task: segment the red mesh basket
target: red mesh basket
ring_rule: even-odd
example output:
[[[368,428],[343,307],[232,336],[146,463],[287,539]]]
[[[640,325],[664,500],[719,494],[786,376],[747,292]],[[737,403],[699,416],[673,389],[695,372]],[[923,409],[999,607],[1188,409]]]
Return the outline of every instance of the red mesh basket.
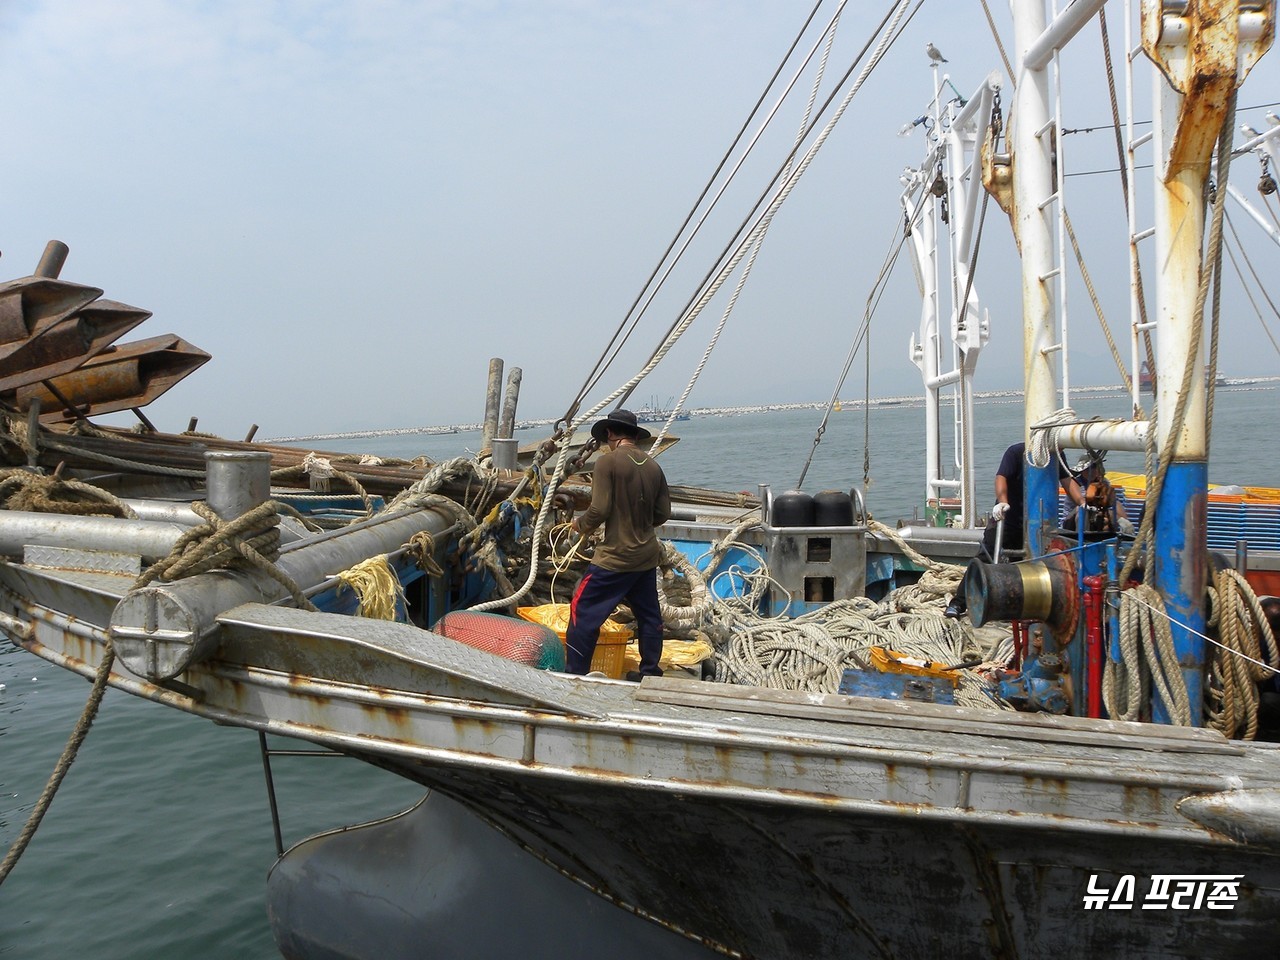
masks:
[[[463,610],[449,613],[439,619],[432,630],[436,634],[516,662],[541,669],[563,671],[566,665],[563,643],[554,630],[543,625],[498,614]]]

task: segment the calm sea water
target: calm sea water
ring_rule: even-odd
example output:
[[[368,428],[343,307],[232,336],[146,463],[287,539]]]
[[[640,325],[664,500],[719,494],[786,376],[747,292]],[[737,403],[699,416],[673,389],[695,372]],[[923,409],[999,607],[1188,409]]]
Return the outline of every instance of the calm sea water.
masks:
[[[93,728],[32,845],[0,891],[0,958],[30,960],[80,956],[108,960],[276,958],[264,908],[265,877],[275,855],[257,734],[214,724],[110,691]],[[0,641],[0,848],[7,851],[44,784],[87,697],[88,683]],[[681,442],[663,456],[666,472],[676,482],[754,491],[761,481],[780,491],[793,488],[812,444],[820,413],[808,410],[691,419],[676,425]],[[286,846],[315,831],[392,813],[419,799],[420,790],[382,771],[345,759],[278,758],[273,764]],[[922,499],[923,410],[905,405],[875,408],[871,413],[871,464],[868,503],[874,515],[888,522],[909,517]],[[1209,474],[1215,481],[1267,486],[1280,484],[1276,450],[1258,428],[1275,417],[1275,387],[1220,390],[1214,430],[1214,460]],[[862,485],[864,417],[860,410],[834,414],[803,488],[813,491]],[[474,433],[434,437],[404,436],[324,443],[323,448],[410,457],[424,453],[437,459],[478,444]],[[980,403],[978,457],[982,477],[991,476],[1006,445],[1021,435],[1021,404],[989,401]],[[1083,415],[1124,415],[1123,398],[1075,402]],[[1112,455],[1111,469],[1141,471],[1140,458]]]

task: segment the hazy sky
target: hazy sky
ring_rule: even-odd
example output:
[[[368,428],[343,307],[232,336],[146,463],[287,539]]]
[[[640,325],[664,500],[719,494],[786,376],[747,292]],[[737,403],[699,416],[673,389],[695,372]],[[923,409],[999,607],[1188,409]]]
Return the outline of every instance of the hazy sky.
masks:
[[[0,154],[0,278],[28,275],[51,237],[72,248],[63,276],[155,314],[126,340],[174,332],[215,358],[149,409],[160,429],[180,430],[194,414],[203,428],[235,437],[257,422],[262,436],[479,421],[490,356],[523,368],[521,417],[560,416],[639,291],[812,6],[780,0],[528,0],[366,0],[167,2],[159,0],[0,1],[0,83],[5,91],[5,148]],[[927,104],[932,86],[925,41],[941,47],[956,88],[967,95],[1001,62],[978,0],[928,0],[869,81],[777,220],[726,332],[690,402],[693,406],[822,400],[830,393],[898,219],[898,172],[919,160],[924,139],[895,136]],[[594,396],[630,377],[673,319],[783,154],[777,148],[799,126],[803,96],[781,121],[786,133],[708,225],[709,238],[632,339],[635,343]],[[979,369],[979,389],[1015,388],[1021,383],[1018,283],[1007,220],[991,205],[976,284],[992,311],[993,342]],[[1077,229],[1117,330],[1127,321],[1125,260],[1120,192],[1114,177],[1081,177],[1070,187]],[[872,394],[918,393],[920,376],[907,359],[907,341],[918,323],[919,300],[905,255],[873,324]],[[1280,361],[1246,302],[1236,297],[1223,351],[1228,375],[1280,375]],[[633,405],[679,394],[723,308],[715,301],[669,361],[637,389]],[[1072,381],[1119,382],[1082,291],[1073,293]],[[823,98],[890,5],[887,0],[856,0],[843,15]],[[1110,121],[1097,58],[1098,29],[1090,26],[1071,91],[1098,94],[1066,118],[1080,128]],[[1244,88],[1242,106],[1280,102],[1280,54],[1272,52]],[[1116,165],[1111,133],[1106,130],[1067,141],[1068,158],[1097,154],[1096,168]],[[1275,277],[1279,251],[1236,211],[1258,269]],[[1232,179],[1252,194],[1259,165],[1249,156]],[[1005,45],[1013,45],[1006,5],[992,1]],[[1113,42],[1122,44],[1122,5],[1111,3]],[[863,360],[843,394],[861,396]],[[1241,118],[1265,127],[1262,107]]]

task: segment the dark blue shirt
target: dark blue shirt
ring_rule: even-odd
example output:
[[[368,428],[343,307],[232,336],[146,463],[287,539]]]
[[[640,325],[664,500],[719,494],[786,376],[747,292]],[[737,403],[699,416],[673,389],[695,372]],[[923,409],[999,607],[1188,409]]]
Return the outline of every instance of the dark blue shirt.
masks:
[[[1024,512],[1024,495],[1023,470],[1025,462],[1025,442],[1019,442],[1007,447],[996,474],[1005,478],[1008,488],[1009,513],[1006,518],[1007,525],[1021,528]],[[1058,478],[1060,483],[1070,478],[1071,474],[1059,459],[1058,466]]]

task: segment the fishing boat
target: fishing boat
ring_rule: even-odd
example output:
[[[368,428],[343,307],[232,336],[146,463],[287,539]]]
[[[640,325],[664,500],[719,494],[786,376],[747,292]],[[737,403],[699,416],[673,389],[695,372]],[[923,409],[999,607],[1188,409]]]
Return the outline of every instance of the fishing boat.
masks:
[[[691,414],[687,412],[680,412],[673,416],[669,410],[665,411],[659,408],[644,407],[635,412],[639,423],[665,423],[670,420],[681,421],[686,421],[691,418]]]
[[[1149,362],[1143,360],[1139,380],[1140,389],[1145,392],[1152,392],[1154,388],[1154,381]],[[1229,381],[1225,374],[1221,373],[1215,374],[1206,368],[1205,373],[1207,383],[1211,378],[1216,386],[1220,387],[1228,385]]]
[[[673,412],[673,403],[669,400],[665,407],[657,402],[656,396],[635,412],[638,423],[666,423],[672,421],[686,421],[690,419],[690,413],[682,409],[677,409]]]
[[[1101,10],[1103,0],[1078,0],[1050,19],[1041,0],[1017,0],[1012,87],[993,74],[972,96],[951,98],[933,47],[926,162],[903,176],[916,251],[956,250],[950,370],[941,364],[946,331],[931,270],[919,270],[925,305],[912,353],[926,384],[927,473],[934,496],[958,498],[960,523],[890,528],[875,520],[860,491],[728,493],[677,486],[674,518],[664,526],[668,628],[704,636],[713,653],[695,672],[626,682],[604,649],[598,677],[560,673],[554,631],[515,615],[559,556],[553,532],[589,498],[589,451],[574,435],[627,397],[651,366],[594,403],[575,404],[524,466],[496,424],[483,456],[428,463],[358,461],[272,444],[157,431],[140,410],[164,378],[86,383],[74,395],[60,378],[101,356],[111,331],[78,319],[103,291],[61,280],[63,247],[0,291],[11,356],[60,355],[56,372],[16,361],[4,382],[48,390],[5,397],[6,508],[0,514],[0,628],[21,647],[95,683],[64,764],[70,764],[107,686],[219,723],[258,731],[271,792],[271,737],[353,757],[426,787],[424,800],[397,816],[280,846],[265,892],[278,945],[287,958],[463,956],[743,958],[981,956],[1272,957],[1280,905],[1280,746],[1257,738],[1262,686],[1280,663],[1266,606],[1209,554],[1203,382],[1199,370],[1203,239],[1224,198],[1206,206],[1205,180],[1237,87],[1274,37],[1274,2],[1143,3],[1140,54],[1158,66],[1154,256],[1158,309],[1162,420],[1079,421],[1066,417],[1053,283],[1063,272],[1063,143],[1049,88],[1060,50]],[[971,274],[987,195],[1009,210],[1021,257],[1028,550],[1020,563],[969,564],[969,623],[940,615],[980,537],[972,448],[972,371],[989,332]],[[1135,535],[1060,527],[1057,462],[1066,451],[1144,450],[1150,442],[1162,456]],[[754,248],[830,129],[814,119],[676,327],[686,326]],[[962,476],[945,477],[937,439],[942,388],[956,389]],[[908,22],[912,4],[896,0],[864,51],[869,75]],[[98,407],[138,412],[138,431],[92,423]],[[39,809],[0,869],[2,882],[39,824]],[[964,232],[945,244],[923,235],[950,221]],[[1126,247],[1142,239],[1134,204]],[[1215,606],[1211,624],[1204,599],[1212,568]],[[1228,176],[1230,125],[1216,176]]]

